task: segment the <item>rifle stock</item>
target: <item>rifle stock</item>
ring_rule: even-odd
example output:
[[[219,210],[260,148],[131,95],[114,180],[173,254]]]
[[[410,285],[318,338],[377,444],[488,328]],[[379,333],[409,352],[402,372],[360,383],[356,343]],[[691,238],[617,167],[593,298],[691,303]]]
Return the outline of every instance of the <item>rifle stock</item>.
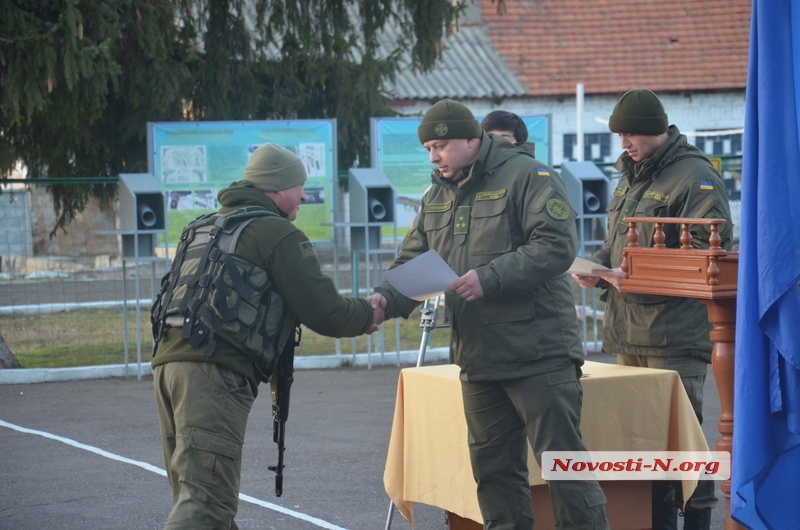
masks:
[[[290,392],[293,381],[294,348],[300,343],[301,331],[297,325],[292,336],[277,361],[275,372],[270,382],[272,399],[273,431],[273,441],[278,445],[278,461],[276,466],[268,466],[269,471],[275,471],[275,492],[277,497],[282,496],[283,484],[283,478],[286,422],[289,414]]]

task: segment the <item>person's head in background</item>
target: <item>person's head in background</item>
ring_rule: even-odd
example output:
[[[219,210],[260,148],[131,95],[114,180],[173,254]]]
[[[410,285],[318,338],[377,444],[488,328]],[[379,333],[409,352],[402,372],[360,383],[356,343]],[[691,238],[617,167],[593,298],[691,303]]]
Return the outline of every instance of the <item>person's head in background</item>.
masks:
[[[500,110],[495,110],[486,115],[481,123],[481,128],[485,131],[502,137],[514,144],[521,144],[527,141],[528,137],[528,132],[527,127],[523,121],[518,115],[511,112]]]

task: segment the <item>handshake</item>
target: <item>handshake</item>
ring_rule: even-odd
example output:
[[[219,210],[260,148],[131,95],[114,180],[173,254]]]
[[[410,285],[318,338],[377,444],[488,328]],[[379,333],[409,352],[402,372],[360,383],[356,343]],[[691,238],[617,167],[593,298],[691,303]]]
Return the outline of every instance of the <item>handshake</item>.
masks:
[[[472,269],[452,283],[447,289],[448,292],[452,292],[469,303],[483,298],[484,294],[480,279],[476,270]],[[387,305],[387,301],[385,297],[377,292],[366,298],[373,309],[373,323],[366,334],[371,334],[378,330],[379,325],[384,321]]]
[[[387,301],[385,297],[380,294],[376,293],[370,296],[366,299],[370,304],[373,309],[373,321],[371,327],[367,330],[366,334],[371,334],[378,330],[380,325],[385,320],[385,312],[387,305]]]

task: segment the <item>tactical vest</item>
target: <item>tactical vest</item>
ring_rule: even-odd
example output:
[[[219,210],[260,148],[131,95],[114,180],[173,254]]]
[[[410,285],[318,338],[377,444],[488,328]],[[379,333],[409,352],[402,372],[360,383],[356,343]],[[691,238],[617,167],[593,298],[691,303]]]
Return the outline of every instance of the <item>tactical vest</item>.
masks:
[[[279,215],[262,207],[248,207],[226,214],[213,213],[198,217],[183,230],[170,271],[162,279],[160,292],[153,304],[151,313],[154,341],[154,356],[165,327],[181,328],[183,339],[196,349],[203,349],[203,356],[213,356],[217,343],[221,342],[250,359],[258,368],[264,381],[268,381],[273,370],[286,317],[283,299],[271,287],[271,281],[266,271],[234,254],[237,241],[244,228],[258,217]]]

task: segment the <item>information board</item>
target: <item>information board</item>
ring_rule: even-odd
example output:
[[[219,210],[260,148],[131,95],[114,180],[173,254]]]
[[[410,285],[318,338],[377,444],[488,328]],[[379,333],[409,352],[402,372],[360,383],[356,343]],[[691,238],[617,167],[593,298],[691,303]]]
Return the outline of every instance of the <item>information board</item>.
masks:
[[[169,243],[176,243],[182,228],[197,216],[218,209],[217,196],[218,191],[243,178],[244,170],[252,152],[263,143],[273,142],[297,154],[304,163],[309,178],[304,187],[309,199],[301,207],[295,224],[312,240],[328,240],[332,238],[331,225],[333,218],[333,185],[336,175],[336,120],[292,120],[285,121],[203,122],[150,123],[148,129],[148,169],[168,195],[168,206]]]

